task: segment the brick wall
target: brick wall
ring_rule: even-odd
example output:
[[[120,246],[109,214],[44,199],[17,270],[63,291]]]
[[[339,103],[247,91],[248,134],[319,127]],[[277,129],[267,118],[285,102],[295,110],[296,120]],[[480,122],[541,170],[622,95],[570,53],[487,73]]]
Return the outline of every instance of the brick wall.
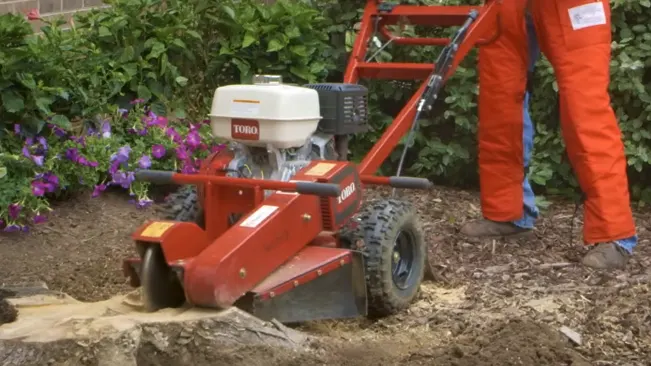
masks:
[[[76,12],[87,10],[105,5],[102,0],[0,0],[0,14],[11,13],[18,13],[25,14],[32,9],[38,9],[43,18],[56,17],[62,16],[67,19]],[[40,26],[39,22],[33,22],[34,26],[37,30]]]
[[[38,9],[43,18],[58,17],[64,17],[67,21],[72,15],[77,12],[105,6],[102,0],[0,0],[0,14],[11,13],[27,14],[31,9]],[[37,21],[31,21],[36,31],[42,24]],[[275,3],[277,0],[260,0],[268,5]]]

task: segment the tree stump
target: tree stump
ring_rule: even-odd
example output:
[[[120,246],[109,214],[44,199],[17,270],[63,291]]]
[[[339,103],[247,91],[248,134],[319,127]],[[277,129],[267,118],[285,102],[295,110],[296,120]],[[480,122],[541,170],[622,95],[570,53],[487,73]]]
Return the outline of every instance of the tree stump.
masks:
[[[192,308],[166,309],[153,313],[142,312],[139,291],[94,303],[80,302],[66,295],[44,291],[44,293],[9,299],[10,303],[19,311],[17,321],[0,325],[0,365],[118,365],[122,366],[139,365],[268,365],[280,360],[285,361],[295,360],[308,352],[308,336],[275,322],[265,322],[235,308],[222,311]]]

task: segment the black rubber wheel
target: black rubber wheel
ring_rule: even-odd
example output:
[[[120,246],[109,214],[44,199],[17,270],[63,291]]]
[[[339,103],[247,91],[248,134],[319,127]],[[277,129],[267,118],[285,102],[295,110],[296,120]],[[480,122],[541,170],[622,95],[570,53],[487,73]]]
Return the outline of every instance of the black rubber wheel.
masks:
[[[343,235],[347,236],[342,240],[354,243],[359,239],[363,240],[363,250],[365,257],[368,300],[368,317],[382,317],[394,314],[409,307],[417,296],[427,268],[427,250],[416,211],[408,203],[393,199],[371,202],[361,211],[357,219],[359,224],[352,237],[350,232]]]

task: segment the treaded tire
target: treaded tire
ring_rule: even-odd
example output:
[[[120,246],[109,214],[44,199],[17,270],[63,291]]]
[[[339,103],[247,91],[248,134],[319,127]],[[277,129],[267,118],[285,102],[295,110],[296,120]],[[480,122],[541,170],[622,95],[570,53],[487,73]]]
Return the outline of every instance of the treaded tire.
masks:
[[[186,185],[181,187],[178,191],[169,195],[165,203],[163,208],[165,219],[184,222],[193,222],[203,229],[205,229],[205,223],[203,211],[199,206],[196,187],[192,185]]]
[[[427,268],[427,250],[416,210],[408,203],[393,199],[385,199],[368,203],[358,217],[359,225],[354,236],[363,239],[364,243],[363,251],[365,255],[367,291],[368,295],[368,316],[374,318],[382,317],[394,314],[408,308],[417,296]],[[413,247],[413,254],[410,260],[411,266],[405,285],[401,288],[394,282],[392,264],[394,257],[394,244],[401,232],[407,234]]]

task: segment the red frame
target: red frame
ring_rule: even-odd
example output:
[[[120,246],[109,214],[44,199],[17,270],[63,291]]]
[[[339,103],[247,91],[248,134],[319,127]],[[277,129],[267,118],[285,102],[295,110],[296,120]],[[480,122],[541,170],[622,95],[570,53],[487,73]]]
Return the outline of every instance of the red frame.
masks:
[[[151,223],[146,223],[132,235],[141,254],[147,245],[160,245],[170,266],[185,273],[183,279],[186,297],[190,303],[205,306],[227,307],[251,289],[264,299],[285,291],[350,262],[354,252],[340,247],[335,233],[326,231],[325,214],[333,211],[324,197],[296,194],[298,184],[291,182],[226,177],[226,169],[233,156],[232,151],[224,150],[205,159],[198,175],[174,174],[167,172],[155,172],[150,179],[181,184],[196,184],[205,222],[205,230],[193,223],[162,223],[168,228],[157,234],[147,231]],[[452,26],[465,24],[472,9],[478,10],[478,16],[466,34],[465,40],[460,44],[446,78],[450,76],[473,46],[496,35],[499,31],[497,13],[501,0],[487,0],[482,7],[458,6],[423,6],[397,5],[388,13],[378,13],[379,0],[367,0],[359,30],[344,78],[345,83],[356,83],[362,78],[405,79],[426,79],[356,169],[348,162],[330,162],[314,161],[293,178],[302,181],[331,182],[340,186],[354,181],[363,185],[390,185],[389,177],[375,176],[376,171],[409,130],[416,111],[416,105],[434,68],[433,64],[399,63],[370,63],[364,61],[376,16],[380,16],[378,33],[397,44],[422,45],[446,45],[450,40],[437,38],[400,38],[390,33],[385,26],[397,24],[403,17],[412,24],[432,26]],[[263,204],[278,208],[252,230],[248,227],[232,226],[228,218],[233,212],[248,216]],[[139,285],[136,270],[140,259],[125,260],[124,270],[134,286]],[[309,169],[317,165],[333,166],[319,173],[310,174]],[[354,202],[357,210],[362,199],[360,186]],[[344,215],[354,214],[352,206],[341,206]],[[285,191],[270,196],[265,199],[264,190]]]
[[[359,29],[344,77],[344,83],[358,83],[361,78],[378,79],[424,79],[422,84],[358,166],[361,175],[372,175],[376,172],[409,130],[416,112],[416,106],[426,85],[427,78],[433,70],[433,64],[405,63],[373,63],[365,62],[369,42],[374,30],[374,16],[380,16],[379,33],[388,40],[393,39],[393,43],[405,45],[447,45],[450,40],[439,38],[415,38],[397,37],[389,32],[385,26],[396,24],[403,18],[409,23],[416,25],[449,27],[462,25],[468,18],[470,11],[474,9],[479,11],[479,15],[470,28],[459,48],[446,78],[453,74],[459,64],[474,46],[494,38],[499,32],[498,12],[502,0],[485,0],[484,6],[430,6],[396,5],[390,13],[379,13],[378,8],[381,0],[367,0]]]

